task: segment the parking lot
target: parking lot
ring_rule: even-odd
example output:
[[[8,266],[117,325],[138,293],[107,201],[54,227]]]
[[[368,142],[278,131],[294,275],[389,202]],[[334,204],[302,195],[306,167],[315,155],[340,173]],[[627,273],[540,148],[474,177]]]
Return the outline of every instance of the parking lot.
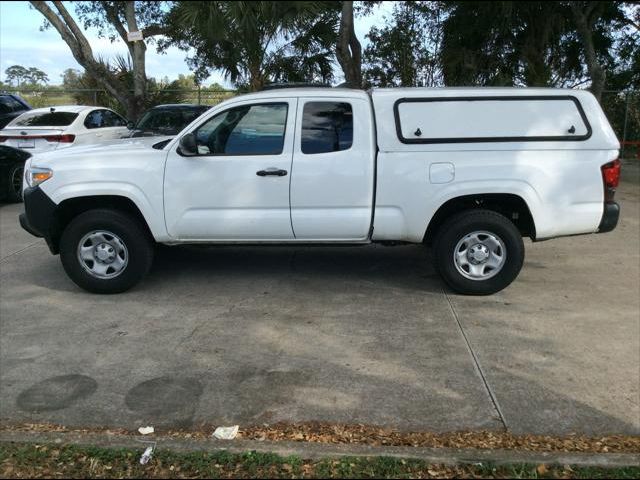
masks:
[[[118,296],[94,296],[79,289],[66,276],[57,257],[51,256],[44,242],[21,230],[16,220],[22,205],[0,205],[0,417],[3,422],[53,422],[73,426],[112,426],[134,428],[143,425],[195,428],[201,423],[246,425],[314,420],[381,425],[407,430],[509,430],[516,433],[640,433],[640,201],[638,161],[628,161],[623,168],[623,181],[616,197],[622,206],[622,220],[611,234],[574,237],[527,245],[527,258],[519,278],[506,290],[490,297],[463,297],[448,291],[430,265],[429,252],[420,246],[384,247],[159,247],[152,273],[139,287]]]

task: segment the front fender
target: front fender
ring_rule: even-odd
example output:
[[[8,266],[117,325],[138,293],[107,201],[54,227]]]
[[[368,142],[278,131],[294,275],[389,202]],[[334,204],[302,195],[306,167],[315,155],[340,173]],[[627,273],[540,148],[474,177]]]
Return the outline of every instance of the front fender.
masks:
[[[72,183],[66,183],[56,188],[55,184],[49,185],[45,181],[40,187],[54,203],[58,205],[66,200],[83,197],[108,196],[117,196],[126,198],[134,203],[143,216],[155,240],[160,241],[168,240],[168,236],[164,222],[163,203],[161,193],[147,195],[144,190],[134,183],[126,182],[106,182]]]

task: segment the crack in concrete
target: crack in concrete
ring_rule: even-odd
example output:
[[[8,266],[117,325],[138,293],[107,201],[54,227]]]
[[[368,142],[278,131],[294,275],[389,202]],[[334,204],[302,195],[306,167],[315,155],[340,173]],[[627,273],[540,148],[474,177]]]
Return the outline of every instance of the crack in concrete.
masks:
[[[212,319],[211,318],[207,318],[197,323],[191,332],[182,338],[178,344],[178,347],[180,347],[188,341],[189,341],[194,337],[196,332],[207,325]],[[232,304],[226,311],[215,316],[214,318],[217,318],[221,316],[225,316],[233,312],[237,308],[248,302],[254,298],[254,296],[250,296],[242,299]]]
[[[498,402],[495,394],[489,384],[480,362],[468,338],[453,304],[449,296],[443,288],[442,291],[447,301],[453,316],[457,324],[461,334],[466,344],[468,350],[473,360],[475,368],[481,378],[485,388],[502,424],[505,431],[508,431],[508,427],[507,422]]]
[[[0,263],[1,263],[10,258],[23,252],[40,243],[40,239],[36,241],[23,248],[19,250],[9,254],[1,258],[0,259]]]

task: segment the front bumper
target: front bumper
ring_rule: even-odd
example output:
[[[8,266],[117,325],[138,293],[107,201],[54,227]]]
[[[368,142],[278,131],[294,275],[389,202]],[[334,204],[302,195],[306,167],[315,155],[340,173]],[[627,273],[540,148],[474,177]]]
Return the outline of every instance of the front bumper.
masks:
[[[604,210],[602,218],[600,224],[598,228],[598,233],[604,233],[609,232],[615,229],[617,225],[619,218],[620,213],[620,209],[619,205],[615,202],[608,202],[604,204]]]
[[[19,215],[19,222],[22,228],[29,233],[34,236],[40,238],[42,237],[42,234],[35,230],[29,223],[26,213],[23,213]]]
[[[52,227],[54,224],[56,205],[38,186],[26,188],[23,193],[23,197],[25,212],[19,215],[19,221],[22,228],[32,235],[45,239],[52,253],[59,253],[52,240]]]

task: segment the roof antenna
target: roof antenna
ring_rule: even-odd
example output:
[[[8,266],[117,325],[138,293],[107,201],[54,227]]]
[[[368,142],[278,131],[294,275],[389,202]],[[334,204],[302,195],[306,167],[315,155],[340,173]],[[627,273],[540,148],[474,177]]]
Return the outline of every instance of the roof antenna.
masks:
[[[54,113],[55,112],[55,108],[54,107],[50,107],[50,113]]]

